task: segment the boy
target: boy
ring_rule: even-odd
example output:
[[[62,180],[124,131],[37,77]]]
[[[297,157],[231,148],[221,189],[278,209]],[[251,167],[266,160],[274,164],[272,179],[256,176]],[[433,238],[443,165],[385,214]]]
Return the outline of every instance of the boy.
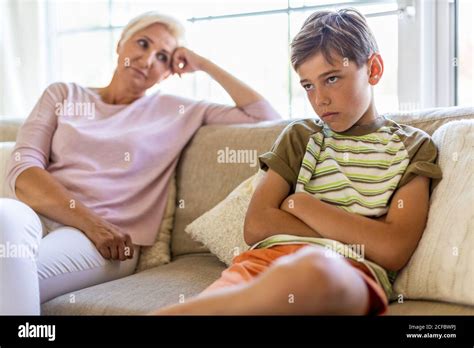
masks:
[[[429,178],[441,178],[441,170],[435,163],[437,151],[429,136],[423,131],[393,122],[378,114],[374,104],[373,88],[381,79],[384,67],[375,39],[363,15],[351,8],[334,12],[317,12],[310,16],[292,42],[291,61],[314,110],[321,118],[297,120],[286,127],[269,152],[259,157],[261,167],[266,173],[253,195],[245,220],[244,235],[246,243],[253,246],[250,250],[234,258],[231,266],[223,272],[221,277],[196,298],[186,303],[161,310],[157,314],[317,314],[381,315],[386,312],[393,282],[397,272],[407,263],[415,249],[425,227],[429,205]]]

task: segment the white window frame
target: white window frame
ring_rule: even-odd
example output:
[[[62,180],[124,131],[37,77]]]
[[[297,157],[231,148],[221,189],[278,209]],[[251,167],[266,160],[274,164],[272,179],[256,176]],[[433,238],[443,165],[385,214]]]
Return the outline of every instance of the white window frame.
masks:
[[[399,9],[403,12],[399,19],[399,62],[398,85],[399,105],[401,110],[454,106],[455,102],[455,7],[454,0],[399,0]]]

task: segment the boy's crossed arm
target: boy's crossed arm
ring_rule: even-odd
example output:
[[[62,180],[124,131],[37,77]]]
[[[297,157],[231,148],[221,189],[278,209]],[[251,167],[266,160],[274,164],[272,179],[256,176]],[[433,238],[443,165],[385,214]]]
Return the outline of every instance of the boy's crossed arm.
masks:
[[[248,244],[252,244],[272,235],[284,233],[301,236],[321,237],[337,240],[343,243],[364,245],[365,255],[371,260],[388,270],[397,271],[407,263],[416,247],[425,227],[429,206],[429,178],[417,176],[404,186],[397,190],[392,198],[388,213],[382,218],[374,219],[345,211],[333,205],[321,201],[306,193],[298,193],[288,196],[290,186],[282,177],[270,168],[265,177],[255,192],[252,198],[246,218],[244,232],[245,239]]]
[[[287,234],[312,237],[322,237],[319,233],[315,231],[300,219],[289,213],[281,209],[280,206],[290,192],[290,185],[278,174],[270,168],[260,182],[253,195],[245,218],[244,229],[244,237],[245,241],[248,245],[252,245],[270,236],[278,234]]]

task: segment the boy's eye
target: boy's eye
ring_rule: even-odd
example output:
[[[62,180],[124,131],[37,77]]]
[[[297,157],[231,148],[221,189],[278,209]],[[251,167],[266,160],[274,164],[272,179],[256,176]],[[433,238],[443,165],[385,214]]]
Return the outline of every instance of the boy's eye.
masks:
[[[331,83],[335,83],[338,79],[338,77],[336,76],[332,76],[328,78],[327,81],[327,82],[331,84]]]
[[[158,53],[156,56],[158,60],[159,60],[165,63],[169,60],[168,59],[167,55],[162,53]]]
[[[148,43],[147,41],[143,39],[138,39],[140,40],[137,40],[138,45],[139,45],[144,48],[146,48],[144,49],[148,48]]]
[[[311,84],[304,84],[303,87],[306,91],[309,91],[313,89],[315,87]]]

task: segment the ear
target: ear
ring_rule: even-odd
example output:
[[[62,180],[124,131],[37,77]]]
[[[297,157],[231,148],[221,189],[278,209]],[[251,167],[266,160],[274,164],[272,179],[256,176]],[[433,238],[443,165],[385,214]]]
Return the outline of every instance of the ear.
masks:
[[[116,51],[117,55],[119,55],[120,46],[121,44],[121,40],[119,40],[118,44],[117,42]]]
[[[376,85],[380,80],[383,74],[384,69],[384,65],[383,60],[380,54],[379,53],[375,53],[369,58],[368,63],[368,74],[369,80],[368,80],[371,85]]]

